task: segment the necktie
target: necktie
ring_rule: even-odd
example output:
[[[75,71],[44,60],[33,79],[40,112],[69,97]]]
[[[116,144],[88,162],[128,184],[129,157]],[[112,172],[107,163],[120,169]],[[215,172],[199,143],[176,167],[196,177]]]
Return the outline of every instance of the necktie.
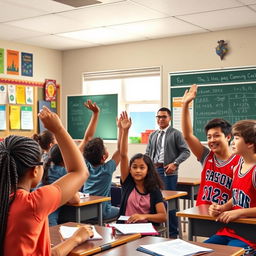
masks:
[[[159,135],[157,140],[155,152],[154,163],[157,163],[160,155],[160,153],[162,146],[162,140],[164,133],[164,131],[160,131],[159,133],[161,134]]]

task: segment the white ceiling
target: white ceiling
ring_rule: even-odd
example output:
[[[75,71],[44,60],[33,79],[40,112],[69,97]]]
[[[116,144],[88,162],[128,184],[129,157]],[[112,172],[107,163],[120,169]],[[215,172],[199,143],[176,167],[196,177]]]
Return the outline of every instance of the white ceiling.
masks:
[[[5,40],[54,49],[63,50],[136,41],[175,36],[179,35],[197,33],[208,33],[213,31],[243,27],[256,26],[256,0],[100,0],[102,3],[77,8],[50,0],[0,0],[0,40]]]

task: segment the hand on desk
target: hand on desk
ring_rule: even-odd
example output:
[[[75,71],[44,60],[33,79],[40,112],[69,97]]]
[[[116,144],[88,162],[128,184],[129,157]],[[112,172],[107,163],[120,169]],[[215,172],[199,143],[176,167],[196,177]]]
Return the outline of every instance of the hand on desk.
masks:
[[[219,205],[215,203],[212,203],[210,206],[208,212],[209,210],[209,215],[215,217],[219,216],[223,211],[223,209],[222,205]]]
[[[220,221],[226,223],[228,223],[237,219],[242,216],[241,215],[239,208],[235,210],[225,211],[220,214],[217,218],[216,221]]]
[[[127,221],[127,223],[134,223],[142,221],[147,220],[147,218],[145,214],[134,214],[130,216],[130,217]]]
[[[94,234],[93,235],[92,227],[89,225],[84,225],[82,226],[74,233],[72,237],[79,243],[77,244],[80,244],[84,242],[90,238],[92,238]]]

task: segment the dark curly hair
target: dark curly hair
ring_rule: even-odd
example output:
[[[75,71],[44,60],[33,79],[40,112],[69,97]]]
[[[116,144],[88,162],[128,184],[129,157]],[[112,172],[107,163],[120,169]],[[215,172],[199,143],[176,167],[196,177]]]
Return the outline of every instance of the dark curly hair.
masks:
[[[105,148],[103,140],[101,138],[97,137],[98,138],[94,138],[87,143],[84,149],[83,155],[85,159],[89,162],[94,166],[101,164],[101,162],[102,158],[105,153]]]

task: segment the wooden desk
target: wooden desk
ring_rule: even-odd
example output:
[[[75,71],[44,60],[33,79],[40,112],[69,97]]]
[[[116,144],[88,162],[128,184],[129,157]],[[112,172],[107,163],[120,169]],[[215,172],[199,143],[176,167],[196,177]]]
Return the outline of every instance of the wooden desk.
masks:
[[[166,201],[167,205],[167,226],[167,237],[169,237],[169,211],[177,209],[178,212],[179,210],[179,198],[187,195],[187,192],[181,191],[180,191],[162,190],[163,199]],[[179,218],[178,222],[179,230],[179,237],[182,238],[181,223]]]
[[[68,204],[62,207],[59,216],[59,221],[62,222],[67,222],[72,221],[80,223],[82,221],[84,221],[93,218],[98,217],[98,224],[102,226],[103,224],[103,220],[102,203],[108,201],[112,200],[111,199],[110,197],[98,196],[90,196],[79,200],[81,202],[77,204]]]
[[[181,191],[185,191],[189,194],[183,199],[189,199],[192,207],[194,206],[194,201],[195,197],[198,193],[201,181],[200,178],[193,178],[183,177],[179,177],[178,180],[177,186],[177,190]],[[190,205],[189,206],[190,208]]]
[[[101,253],[97,254],[97,256],[131,256],[129,255],[136,256],[145,256],[149,254],[146,254],[135,250],[139,247],[139,246],[145,244],[149,244],[161,242],[168,241],[169,239],[157,237],[144,237],[142,238],[134,241],[109,250]],[[213,249],[214,251],[215,252],[207,253],[206,253],[202,255],[209,256],[238,256],[243,255],[244,251],[244,249],[239,247],[235,247],[222,245],[208,244],[197,242],[190,242],[192,243],[201,246]]]
[[[176,215],[179,217],[187,217],[189,223],[188,234],[188,238],[191,242],[193,240],[193,236],[198,236],[209,237],[217,232],[222,227],[226,226],[235,230],[237,234],[249,240],[256,242],[255,234],[256,222],[256,218],[241,218],[235,221],[225,224],[221,222],[216,222],[214,217],[211,217],[208,212],[209,205],[200,205],[177,213]]]
[[[112,233],[112,229],[110,228],[99,226],[95,226],[96,231],[104,238],[101,240],[95,240],[87,241],[84,243],[73,249],[69,255],[72,256],[82,256],[95,254],[95,253],[110,249],[111,248],[140,238],[141,236],[140,234],[120,235],[113,236]],[[53,247],[62,242],[63,240],[61,236],[59,231],[59,227],[60,225],[56,226],[54,226],[50,227],[50,235],[52,246]],[[68,222],[61,225],[72,226],[77,226],[77,223],[72,222]]]

